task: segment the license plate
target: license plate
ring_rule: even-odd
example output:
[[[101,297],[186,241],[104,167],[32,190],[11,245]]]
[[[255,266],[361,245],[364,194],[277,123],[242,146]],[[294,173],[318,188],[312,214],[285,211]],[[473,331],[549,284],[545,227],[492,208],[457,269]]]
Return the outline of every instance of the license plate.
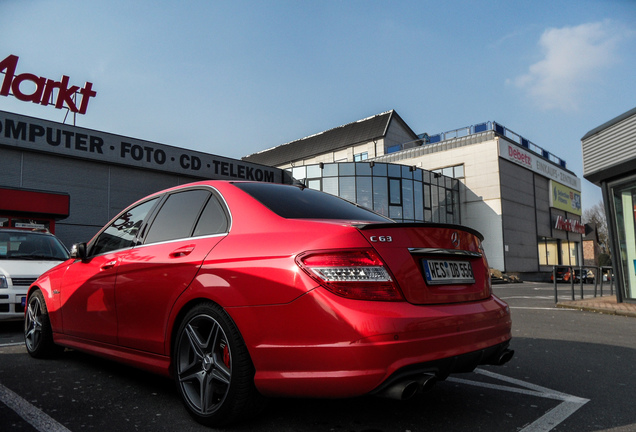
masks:
[[[475,282],[471,263],[467,261],[441,260],[422,260],[422,263],[426,277],[427,282],[432,285],[439,284],[471,284]]]
[[[21,305],[24,307],[26,304],[26,297],[24,296],[22,297],[21,298]]]

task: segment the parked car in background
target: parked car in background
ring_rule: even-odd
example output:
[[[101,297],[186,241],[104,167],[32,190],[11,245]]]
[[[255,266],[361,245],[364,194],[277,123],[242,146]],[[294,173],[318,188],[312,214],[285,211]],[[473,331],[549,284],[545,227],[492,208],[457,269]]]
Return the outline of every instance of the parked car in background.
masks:
[[[569,282],[571,279],[571,268],[567,267],[557,267],[556,270],[556,281],[559,282]],[[555,279],[555,275],[553,272],[551,275],[551,280],[553,283]]]
[[[493,295],[480,233],[457,225],[398,223],[337,197],[303,187],[267,183],[208,181],[171,188],[142,199],[119,214],[90,241],[73,247],[72,258],[41,276],[30,288],[25,319],[25,343],[31,357],[50,357],[67,346],[172,377],[187,410],[200,423],[217,427],[245,418],[259,410],[263,396],[342,398],[373,394],[404,400],[453,373],[468,372],[482,364],[504,365],[510,358],[511,320],[508,305]]]
[[[582,268],[584,269],[575,269],[576,279],[575,278],[575,283],[581,282],[581,281],[586,284],[593,284],[595,280],[595,276],[593,271],[588,269]]]
[[[65,246],[52,234],[45,232],[37,232],[29,230],[18,229],[0,228],[0,320],[24,320],[25,305],[28,287],[35,281],[40,274],[69,258],[69,253]]]
[[[581,279],[585,283],[594,283],[595,277],[594,272],[588,269],[584,268],[574,268],[574,270],[570,267],[556,267],[556,281],[559,282],[572,283],[572,279],[575,284],[581,282]],[[554,282],[554,274],[551,274],[551,281]]]
[[[570,267],[556,267],[556,281],[559,282],[572,283],[572,282],[576,284],[581,282],[581,279],[585,283],[594,283],[595,277],[594,272],[588,269],[584,268],[574,268],[574,270]],[[554,282],[554,274],[551,274],[551,281]]]

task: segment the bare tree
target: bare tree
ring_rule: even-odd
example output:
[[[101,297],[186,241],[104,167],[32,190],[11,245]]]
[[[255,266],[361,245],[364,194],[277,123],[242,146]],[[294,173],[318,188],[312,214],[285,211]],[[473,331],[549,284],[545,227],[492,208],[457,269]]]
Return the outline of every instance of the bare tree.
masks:
[[[583,224],[595,224],[597,232],[599,244],[602,253],[609,254],[609,240],[607,220],[606,218],[605,209],[602,202],[600,202],[584,211],[582,217]]]

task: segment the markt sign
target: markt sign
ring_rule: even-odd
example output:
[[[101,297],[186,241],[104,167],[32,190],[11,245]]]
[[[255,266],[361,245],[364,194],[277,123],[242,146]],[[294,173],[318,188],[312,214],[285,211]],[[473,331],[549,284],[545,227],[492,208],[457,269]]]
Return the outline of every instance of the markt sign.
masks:
[[[566,231],[579,234],[585,234],[585,228],[584,224],[577,220],[565,218],[559,215],[556,219],[555,228],[558,230]]]
[[[5,74],[0,89],[0,95],[7,96],[11,94],[19,100],[44,105],[53,105],[58,109],[68,108],[73,113],[85,114],[87,109],[90,98],[96,96],[96,92],[92,89],[93,83],[86,82],[83,87],[69,84],[70,78],[64,74],[59,82],[29,73],[16,74],[19,57],[14,55],[10,55],[0,62],[0,73]]]

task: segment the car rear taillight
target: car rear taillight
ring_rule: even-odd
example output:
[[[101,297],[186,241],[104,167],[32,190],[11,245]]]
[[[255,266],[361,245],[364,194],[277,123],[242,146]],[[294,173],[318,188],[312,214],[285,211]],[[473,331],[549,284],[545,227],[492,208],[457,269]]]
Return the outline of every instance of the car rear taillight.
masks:
[[[346,250],[344,251],[328,251],[312,252],[299,255],[296,261],[300,267],[323,286],[335,294],[351,299],[385,301],[403,301],[403,298],[396,284],[379,256],[372,250]]]

